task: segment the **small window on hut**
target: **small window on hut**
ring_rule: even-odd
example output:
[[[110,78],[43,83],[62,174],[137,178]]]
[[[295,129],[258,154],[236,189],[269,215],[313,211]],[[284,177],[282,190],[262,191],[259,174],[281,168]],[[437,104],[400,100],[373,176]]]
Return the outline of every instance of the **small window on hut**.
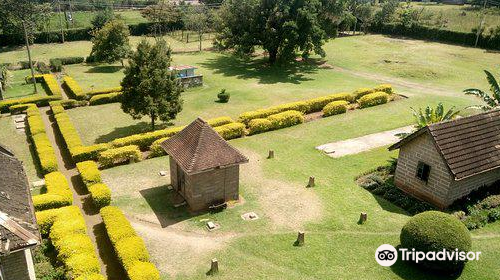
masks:
[[[417,166],[417,170],[416,177],[422,180],[423,181],[427,182],[429,177],[431,167],[427,164],[422,162],[419,162]]]

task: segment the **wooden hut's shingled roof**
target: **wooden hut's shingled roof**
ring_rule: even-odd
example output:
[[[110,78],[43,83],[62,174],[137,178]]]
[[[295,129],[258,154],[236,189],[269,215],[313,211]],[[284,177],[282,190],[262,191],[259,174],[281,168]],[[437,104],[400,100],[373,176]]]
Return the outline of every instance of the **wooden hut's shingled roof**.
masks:
[[[229,166],[248,162],[248,159],[223,139],[210,125],[200,118],[198,118],[177,134],[161,143],[162,148],[174,159],[187,174],[192,174],[201,172],[219,167]]]
[[[29,188],[29,184],[22,164],[8,149],[0,146],[0,255],[10,252],[23,249],[27,247],[40,243],[40,236],[36,222],[33,205]]]
[[[491,111],[467,117],[460,118],[450,121],[432,124],[417,131],[407,137],[389,148],[390,150],[397,149],[424,133],[429,133],[434,142],[437,149],[443,158],[455,180],[459,180],[500,167],[500,109],[496,109]]]

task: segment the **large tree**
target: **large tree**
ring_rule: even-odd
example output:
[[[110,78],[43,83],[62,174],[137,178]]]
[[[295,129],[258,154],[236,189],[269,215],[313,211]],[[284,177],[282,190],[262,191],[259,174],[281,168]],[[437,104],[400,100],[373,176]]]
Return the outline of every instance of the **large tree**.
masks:
[[[202,40],[203,34],[210,30],[212,28],[213,24],[212,20],[213,16],[212,12],[209,7],[204,4],[198,5],[192,5],[188,6],[183,14],[183,18],[182,19],[186,28],[190,30],[194,31],[198,33],[199,45],[199,51],[202,51]]]
[[[129,64],[125,69],[125,76],[121,83],[123,89],[122,102],[121,107],[124,112],[129,114],[135,119],[139,119],[145,116],[149,116],[151,120],[152,129],[155,130],[155,121],[159,120],[166,122],[176,118],[177,113],[182,110],[182,104],[181,93],[183,88],[179,81],[175,72],[169,70],[171,63],[171,50],[165,40],[157,40],[154,45],[143,39],[138,45],[136,50],[131,56],[129,60]]]
[[[141,11],[141,15],[149,21],[152,22],[152,30],[155,36],[161,36],[165,34],[171,27],[179,24],[181,19],[181,13],[179,7],[171,1],[162,1],[154,5],[150,5]]]
[[[94,61],[111,63],[119,60],[123,63],[123,59],[129,55],[131,50],[128,38],[130,34],[128,27],[122,20],[112,20],[104,25],[101,29],[94,31],[94,36],[92,39],[93,46],[90,55]]]
[[[216,45],[222,48],[233,49],[240,54],[251,54],[256,47],[262,47],[269,55],[269,61],[272,65],[278,60],[287,61],[293,59],[298,51],[305,59],[313,52],[323,56],[326,54],[322,48],[326,38],[323,21],[325,12],[323,8],[322,1],[318,0],[226,0],[221,8],[218,21],[216,25]]]

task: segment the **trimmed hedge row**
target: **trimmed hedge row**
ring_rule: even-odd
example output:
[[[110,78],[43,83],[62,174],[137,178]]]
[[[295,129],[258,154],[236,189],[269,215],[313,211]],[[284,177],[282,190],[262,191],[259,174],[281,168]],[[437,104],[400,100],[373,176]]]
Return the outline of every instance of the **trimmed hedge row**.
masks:
[[[100,152],[104,151],[110,148],[110,147],[107,143],[84,146],[78,133],[61,104],[58,102],[53,102],[50,104],[56,120],[56,122],[74,162],[79,162],[89,160],[97,160]]]
[[[58,166],[57,161],[54,150],[46,134],[45,127],[38,108],[34,104],[30,104],[27,108],[26,111],[28,118],[28,126],[30,138],[35,148],[36,153],[42,174],[44,175],[58,170]],[[31,124],[34,127],[30,127]]]
[[[154,141],[167,137],[171,137],[186,127],[181,125],[180,127],[176,127],[160,130],[139,134],[137,134],[121,138],[118,138],[110,142],[111,147],[120,147],[132,145],[137,145],[142,151],[147,150],[151,146]],[[208,120],[207,123],[213,127],[215,127],[227,124],[233,122],[232,118],[225,116],[227,117],[221,117]]]
[[[143,241],[136,233],[120,209],[112,206],[109,206],[102,208],[100,212],[109,237],[113,245],[116,254],[120,262],[123,266],[130,280],[141,280],[145,279],[150,280],[159,280],[160,276],[159,272],[155,266],[151,263],[148,251]]]
[[[87,96],[92,96],[105,94],[117,92],[121,92],[122,91],[122,87],[120,86],[117,87],[105,88],[97,90],[93,90],[86,93]]]
[[[120,102],[121,100],[122,92],[111,92],[113,93],[102,94],[96,95],[91,97],[89,101],[90,106],[100,105],[104,104]]]
[[[47,91],[46,90],[47,95],[62,95],[62,93],[58,83],[54,76],[51,74],[36,74],[38,75],[34,75],[35,81],[44,85]],[[30,75],[25,77],[25,81],[28,85],[29,84],[33,83],[33,77]]]
[[[346,113],[349,103],[345,101],[335,101],[326,105],[323,109],[323,117],[326,117],[334,115]]]
[[[365,108],[374,106],[387,103],[389,100],[389,96],[387,93],[383,92],[376,92],[365,95],[358,99],[358,103],[360,107],[361,108]]]
[[[130,160],[137,162],[141,160],[142,156],[139,147],[136,145],[128,145],[130,146],[125,146],[117,148],[110,149],[102,152],[99,155],[98,161],[101,166],[105,168],[109,167],[126,162]]]
[[[111,193],[110,189],[106,185],[102,183],[101,174],[99,170],[96,162],[92,161],[84,161],[76,164],[77,168],[84,183],[91,195],[92,200],[95,206],[100,209],[101,208],[110,205],[111,201]]]
[[[392,85],[385,84],[379,86],[374,89],[368,88],[361,88],[352,93],[338,93],[334,94],[301,101],[283,104],[263,109],[245,112],[239,115],[238,121],[243,123],[248,126],[251,120],[256,119],[264,119],[271,115],[292,110],[301,112],[307,114],[321,111],[326,105],[334,101],[344,101],[351,103],[357,100],[363,96],[378,91],[383,91],[389,93],[393,93]],[[261,120],[254,123],[254,129],[258,126],[263,127],[269,126],[267,122]]]
[[[37,195],[32,197],[34,207],[36,211],[44,210],[66,206],[71,205],[73,201],[73,197],[68,183],[64,175],[60,172],[56,171],[48,174],[44,176],[47,192],[44,194]]]
[[[17,105],[30,104],[34,104],[39,107],[46,106],[48,105],[50,101],[60,100],[62,96],[56,95],[52,95],[54,96],[37,96],[21,98],[13,99],[9,99],[0,101],[0,113],[5,113],[9,112],[9,108]]]
[[[57,252],[57,259],[65,265],[68,279],[89,279],[85,277],[90,277],[100,273],[100,265],[92,242],[90,238],[87,234],[86,225],[82,215],[78,207],[74,206],[68,206],[60,208],[36,212],[37,223],[38,222],[42,236],[49,237]]]
[[[79,85],[72,77],[68,76],[64,76],[63,79],[63,85],[65,88],[70,97],[74,99],[79,100],[85,99],[85,95],[82,89]]]
[[[248,130],[250,135],[256,134],[272,130],[293,126],[304,122],[304,118],[303,113],[295,110],[287,111],[272,115],[264,119],[260,118],[258,119],[254,119],[250,121]]]

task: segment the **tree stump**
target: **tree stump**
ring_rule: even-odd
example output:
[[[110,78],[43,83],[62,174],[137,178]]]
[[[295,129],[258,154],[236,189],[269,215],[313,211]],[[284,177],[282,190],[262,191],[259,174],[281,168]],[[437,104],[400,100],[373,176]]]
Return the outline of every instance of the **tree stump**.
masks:
[[[307,187],[314,187],[315,185],[315,177],[311,176],[310,175],[309,180]]]
[[[211,268],[208,273],[209,275],[213,275],[218,273],[218,260],[215,258],[211,260]]]
[[[269,150],[269,153],[267,159],[270,159],[274,158],[274,151],[273,150]]]
[[[364,224],[367,220],[367,213],[363,212],[360,215],[360,217],[358,223],[359,224]]]
[[[129,158],[129,163],[131,164],[136,162],[136,160],[134,156],[130,155]]]
[[[297,240],[296,240],[294,245],[297,246],[303,246],[305,242],[305,233],[303,231],[299,231],[298,233]]]

